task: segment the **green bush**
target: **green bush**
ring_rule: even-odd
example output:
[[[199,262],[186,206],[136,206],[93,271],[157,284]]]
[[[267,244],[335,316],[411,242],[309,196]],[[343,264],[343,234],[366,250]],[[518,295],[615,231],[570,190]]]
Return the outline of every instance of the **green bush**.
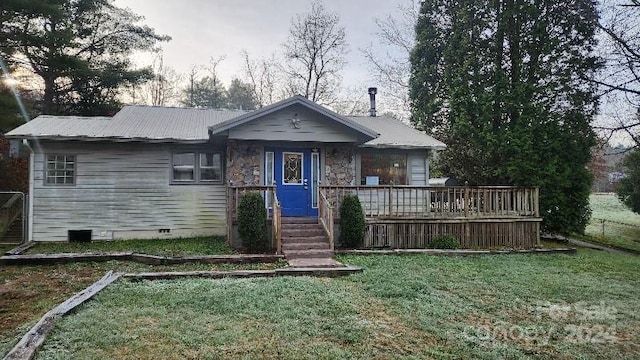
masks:
[[[237,215],[238,221],[238,230],[243,246],[248,252],[262,252],[268,250],[269,246],[267,242],[266,212],[264,200],[260,194],[256,192],[250,192],[242,195],[241,197]]]
[[[364,215],[361,204],[358,197],[355,195],[347,195],[344,198],[340,207],[340,241],[343,247],[352,248],[358,248],[362,243],[364,236],[366,227]]]
[[[441,235],[433,238],[431,244],[432,248],[439,249],[458,249],[460,246],[459,242],[454,236],[450,235]]]

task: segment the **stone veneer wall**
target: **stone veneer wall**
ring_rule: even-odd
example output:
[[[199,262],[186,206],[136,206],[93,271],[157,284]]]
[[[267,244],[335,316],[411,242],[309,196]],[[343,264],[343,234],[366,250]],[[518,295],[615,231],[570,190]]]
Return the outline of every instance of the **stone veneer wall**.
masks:
[[[344,145],[330,145],[326,147],[325,158],[325,184],[330,185],[355,185],[355,173],[356,169],[355,150],[354,146]]]
[[[227,147],[227,164],[226,171],[228,183],[234,186],[257,185],[261,185],[260,177],[261,169],[261,165],[262,147],[253,142],[248,141],[228,140]]]

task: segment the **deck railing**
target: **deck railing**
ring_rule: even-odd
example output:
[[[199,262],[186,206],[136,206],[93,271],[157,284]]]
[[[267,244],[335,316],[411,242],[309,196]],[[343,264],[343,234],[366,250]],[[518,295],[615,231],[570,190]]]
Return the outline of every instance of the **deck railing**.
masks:
[[[276,252],[278,254],[282,254],[282,242],[281,240],[282,236],[281,231],[282,225],[281,207],[274,188],[271,198],[272,218],[272,231],[275,242]]]
[[[366,217],[399,218],[498,218],[521,217],[539,217],[538,188],[532,187],[514,187],[494,186],[472,187],[405,186],[321,186],[320,191],[334,207],[334,215],[338,216],[337,212],[345,195],[358,195]]]
[[[334,232],[333,207],[327,198],[324,192],[320,190],[319,203],[319,217],[318,221],[322,226],[328,238],[330,243],[330,247],[333,252],[334,248]]]

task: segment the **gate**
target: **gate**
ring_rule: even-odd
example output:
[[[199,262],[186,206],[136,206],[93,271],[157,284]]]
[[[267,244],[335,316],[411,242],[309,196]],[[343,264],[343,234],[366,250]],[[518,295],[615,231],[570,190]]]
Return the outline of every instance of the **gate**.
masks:
[[[22,243],[26,241],[27,235],[27,227],[28,199],[27,195],[21,192],[4,191],[0,191],[0,243],[13,244]]]

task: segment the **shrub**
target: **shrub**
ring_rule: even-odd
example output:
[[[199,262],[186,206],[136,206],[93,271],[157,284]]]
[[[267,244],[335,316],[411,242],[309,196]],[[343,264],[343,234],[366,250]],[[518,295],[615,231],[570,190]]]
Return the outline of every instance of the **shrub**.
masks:
[[[431,244],[432,248],[439,249],[458,249],[460,246],[459,242],[454,236],[450,235],[441,235],[433,238]]]
[[[364,215],[361,204],[358,197],[355,195],[347,195],[344,198],[340,207],[340,241],[343,247],[356,248],[361,245],[364,237],[366,227]]]
[[[238,230],[243,246],[250,252],[259,252],[266,251],[269,246],[267,242],[266,213],[264,200],[258,192],[250,192],[242,195],[238,209]]]

